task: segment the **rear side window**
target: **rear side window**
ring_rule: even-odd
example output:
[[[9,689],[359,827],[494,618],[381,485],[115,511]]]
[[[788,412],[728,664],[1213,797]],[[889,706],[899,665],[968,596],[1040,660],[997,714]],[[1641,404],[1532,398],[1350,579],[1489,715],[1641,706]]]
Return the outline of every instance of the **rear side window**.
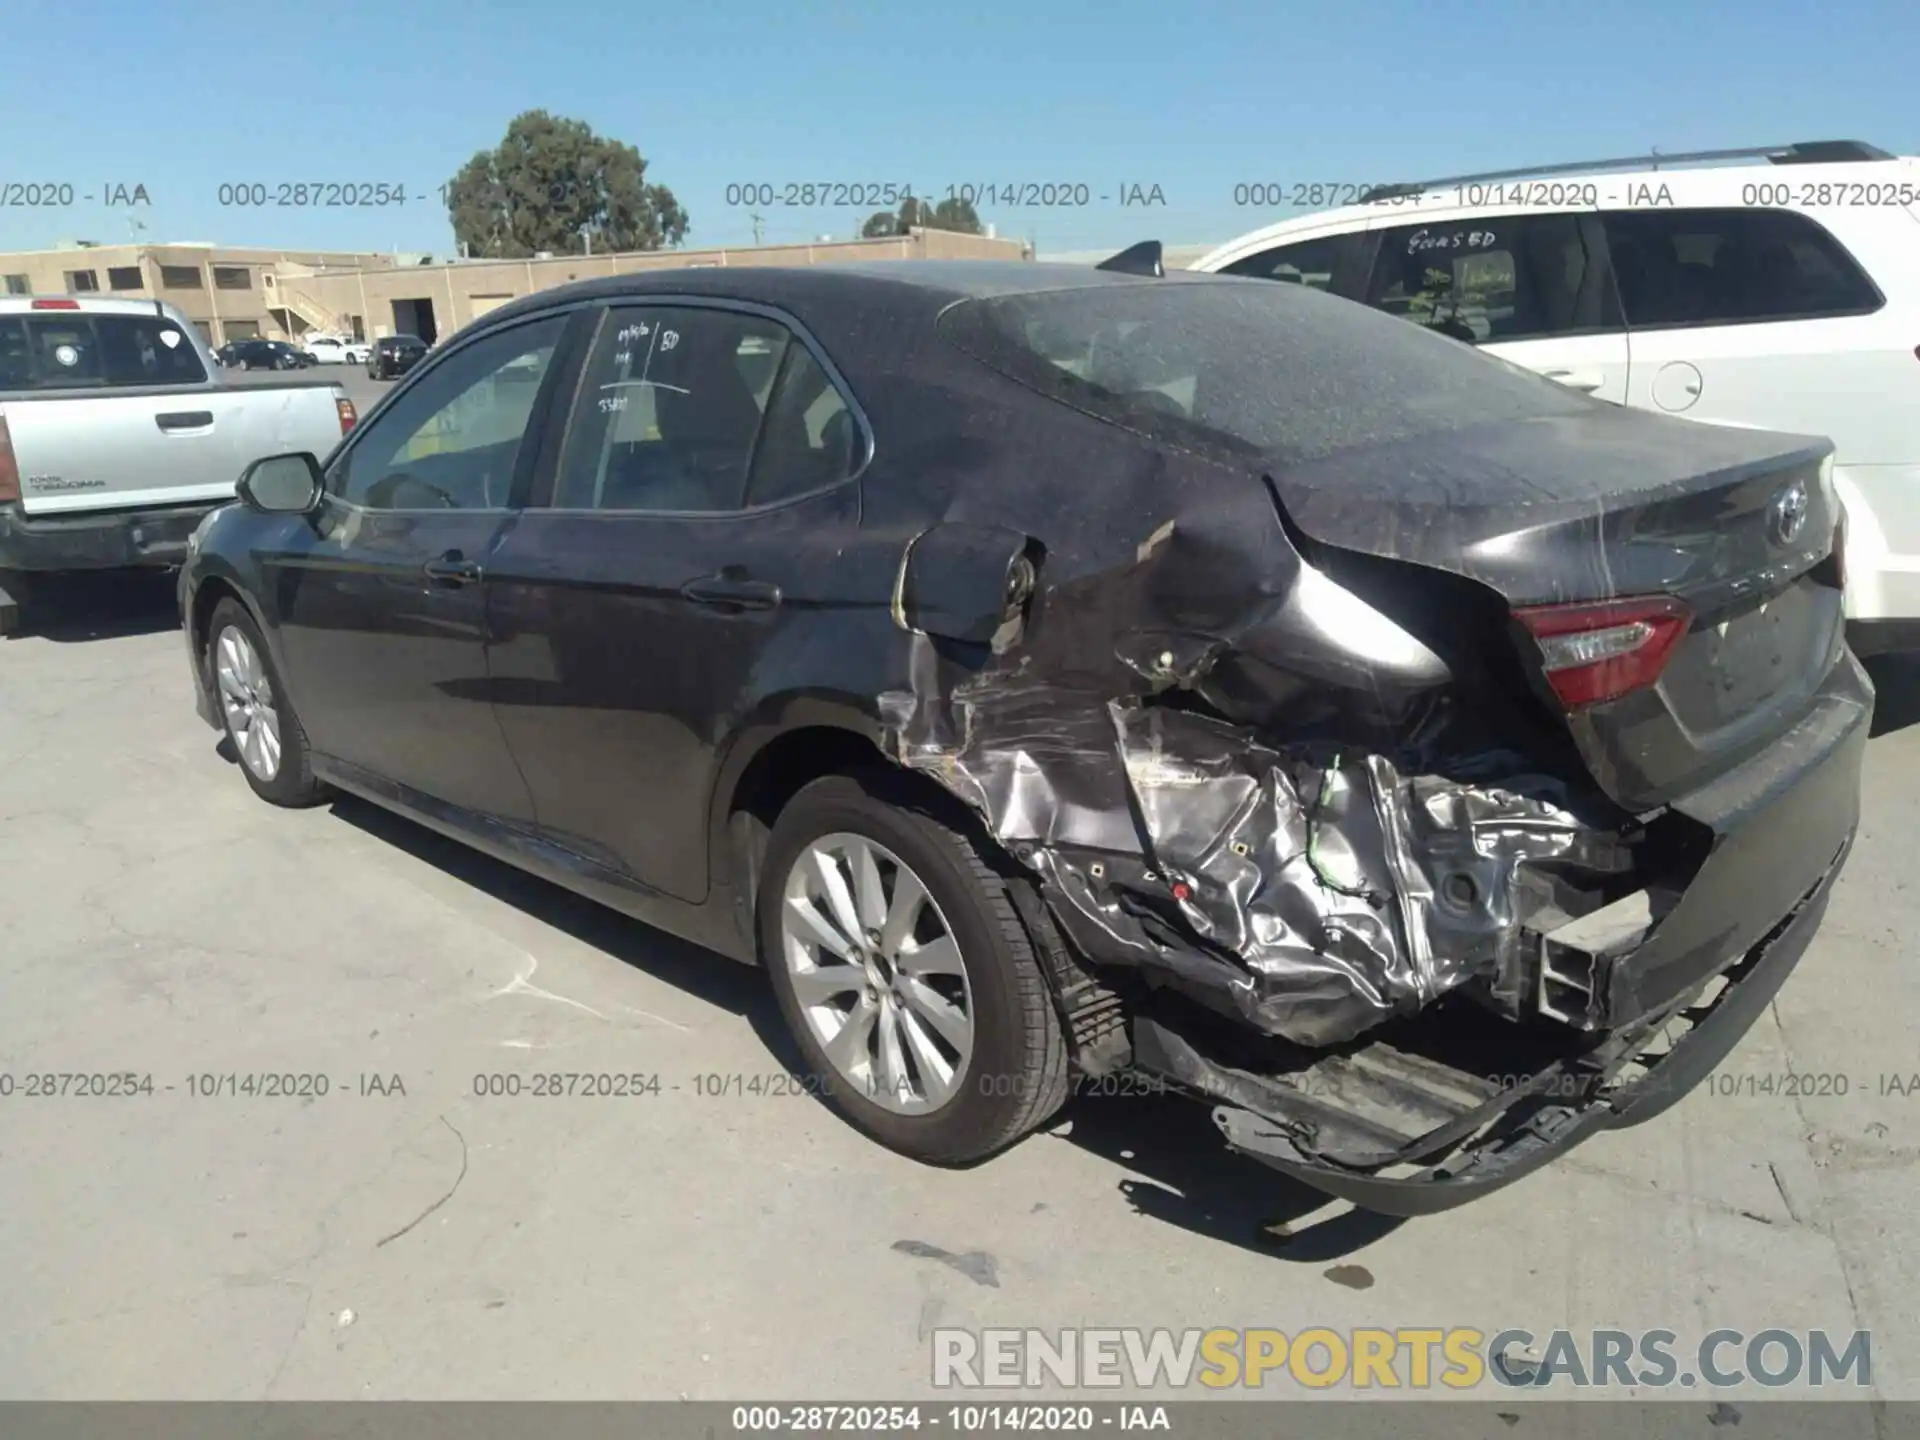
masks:
[[[1190,281],[1170,278],[1142,283],[1112,283],[962,302],[941,315],[940,333],[963,350],[1042,394],[1106,421],[1158,438],[1267,463],[1288,463],[1359,445],[1388,443],[1484,423],[1587,413],[1600,403],[1390,317],[1304,287],[1232,280]]]
[[[12,342],[16,351],[24,351],[31,372],[18,382],[16,388],[166,385],[200,383],[208,376],[190,340],[175,322],[159,316],[119,316],[49,313],[24,316],[18,322],[23,340]]]
[[[1812,218],[1792,211],[1741,208],[1670,211],[1642,210],[1606,213],[1603,218],[1617,289],[1629,328],[1739,324],[1868,314],[1885,303],[1873,282],[1838,241]]]
[[[1541,338],[1619,326],[1620,322],[1586,250],[1578,218],[1569,214],[1494,217],[1393,227],[1382,232],[1366,298],[1369,305],[1471,344]]]
[[[850,475],[857,466],[861,445],[856,421],[844,397],[805,345],[795,342],[788,345],[768,403],[762,434],[754,454],[748,492],[749,504],[767,504],[827,486]]]

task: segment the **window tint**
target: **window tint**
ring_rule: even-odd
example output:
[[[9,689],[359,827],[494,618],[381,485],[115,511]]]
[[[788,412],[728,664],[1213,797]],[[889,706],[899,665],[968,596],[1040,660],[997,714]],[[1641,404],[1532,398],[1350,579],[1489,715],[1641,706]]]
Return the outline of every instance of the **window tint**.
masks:
[[[1337,259],[1342,249],[1350,243],[1349,236],[1333,235],[1277,247],[1240,260],[1224,268],[1224,273],[1302,284],[1317,289],[1332,289]]]
[[[767,408],[765,425],[754,455],[748,497],[750,504],[767,504],[831,484],[853,473],[861,447],[858,427],[843,395],[808,349],[796,341],[789,344]]]
[[[553,503],[560,508],[702,512],[740,508],[763,412],[791,341],[785,327],[757,316],[706,308],[624,307],[607,313],[584,371]]]
[[[1301,286],[1172,280],[1149,284],[1101,285],[962,302],[944,312],[938,328],[950,341],[1041,393],[1104,420],[1157,438],[1264,463],[1288,463],[1359,445],[1394,442],[1483,423],[1589,412],[1598,402],[1395,320]]]
[[[1873,284],[1838,242],[1811,218],[1793,212],[1745,208],[1717,210],[1613,212],[1603,217],[1615,279],[1628,326],[1727,324],[1870,313],[1883,303]]]
[[[1619,323],[1603,310],[1603,288],[1589,263],[1578,218],[1571,215],[1504,216],[1396,227],[1383,231],[1366,297],[1368,305],[1469,343],[1538,338]]]
[[[33,384],[33,368],[29,344],[24,325],[20,320],[0,318],[0,390],[30,388]]]
[[[566,319],[555,316],[489,336],[447,357],[370,424],[329,479],[329,489],[355,505],[385,510],[502,508],[508,504],[518,452]]]
[[[208,376],[189,338],[174,323],[159,317],[133,316],[96,316],[93,321],[101,350],[106,382],[112,385],[151,385],[199,383]]]

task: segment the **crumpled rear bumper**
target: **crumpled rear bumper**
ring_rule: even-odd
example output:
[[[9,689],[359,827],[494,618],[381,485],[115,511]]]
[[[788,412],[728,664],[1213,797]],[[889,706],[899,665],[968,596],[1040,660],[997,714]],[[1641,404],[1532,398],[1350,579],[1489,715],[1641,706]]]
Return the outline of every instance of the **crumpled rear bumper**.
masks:
[[[1309,1155],[1311,1122],[1304,1111],[1288,1119],[1259,1113],[1242,1103],[1219,1103],[1212,1114],[1228,1145],[1330,1195],[1381,1213],[1412,1216],[1451,1208],[1506,1186],[1545,1165],[1598,1131],[1642,1123],[1672,1106],[1712,1071],[1753,1024],[1804,954],[1819,924],[1846,854],[1844,847],[1817,885],[1735,965],[1696,992],[1604,1038],[1585,1054],[1549,1067],[1461,1112],[1363,1168]],[[1136,1062],[1202,1097],[1243,1101],[1249,1098],[1242,1078],[1211,1064],[1177,1040],[1149,1023],[1136,1030]],[[1673,1027],[1690,1027],[1655,1054]]]

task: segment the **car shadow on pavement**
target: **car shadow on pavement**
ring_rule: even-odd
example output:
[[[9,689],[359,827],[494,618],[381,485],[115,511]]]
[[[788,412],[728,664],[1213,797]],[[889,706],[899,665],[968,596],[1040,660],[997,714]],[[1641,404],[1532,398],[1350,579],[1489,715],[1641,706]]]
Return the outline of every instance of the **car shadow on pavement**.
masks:
[[[1023,1143],[1044,1144],[1051,1133],[1102,1157],[1129,1174],[1118,1187],[1137,1213],[1215,1240],[1280,1259],[1312,1264],[1348,1254],[1394,1230],[1401,1221],[1346,1207],[1271,1169],[1225,1149],[1205,1104],[1165,1094],[1082,1093],[1074,1098],[1049,1129]],[[759,971],[667,934],[356,797],[342,796],[331,802],[333,816],[619,960],[747,1020],[774,1059],[790,1073],[801,1074],[804,1061],[788,1035],[772,991]],[[1341,1211],[1302,1229],[1296,1223],[1331,1204]]]
[[[175,577],[172,571],[143,569],[33,574],[19,597],[19,612],[13,639],[36,637],[65,644],[158,633],[180,625]]]
[[[1870,733],[1875,736],[1896,732],[1920,721],[1920,655],[1899,653],[1874,656],[1863,662],[1874,684],[1876,692],[1874,715]]]
[[[1097,1092],[1078,1095],[1061,1116],[1056,1134],[1130,1172],[1119,1188],[1138,1214],[1265,1256],[1298,1263],[1318,1263],[1351,1254],[1397,1229],[1405,1221],[1352,1207],[1226,1147],[1211,1119],[1210,1104],[1168,1093],[1130,1094]],[[1308,1225],[1299,1223],[1331,1209]]]
[[[340,795],[331,802],[332,815],[366,833],[636,969],[642,970],[704,1001],[747,1019],[763,1040],[780,1040],[779,1060],[793,1066],[799,1059],[786,1040],[777,1003],[759,971],[666,933],[442,835],[425,826],[356,797]]]

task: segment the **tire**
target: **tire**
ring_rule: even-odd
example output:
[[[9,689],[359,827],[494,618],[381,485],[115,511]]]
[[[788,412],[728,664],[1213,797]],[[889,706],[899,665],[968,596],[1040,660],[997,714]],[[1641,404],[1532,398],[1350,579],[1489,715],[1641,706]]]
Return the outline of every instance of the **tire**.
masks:
[[[244,371],[251,371],[253,367],[251,360],[243,359],[238,362],[238,368]]]
[[[273,660],[251,615],[236,599],[220,600],[211,618],[206,661],[214,687],[215,703],[245,779],[256,795],[272,804],[292,808],[313,805],[325,797],[327,788],[314,777],[305,731],[287,696]],[[257,695],[255,725],[261,709],[271,712],[275,752],[270,769],[262,761],[264,739],[256,743],[251,726],[243,727],[234,700],[245,689]],[[242,640],[254,663],[254,678],[249,684],[245,665],[232,665],[236,653],[226,645],[230,635]]]
[[[804,787],[780,813],[769,838],[758,899],[757,935],[786,1023],[820,1092],[857,1128],[902,1154],[935,1164],[964,1164],[1001,1150],[1048,1119],[1065,1102],[1068,1084],[1067,1049],[1047,980],[1001,876],[988,861],[984,839],[972,838],[966,817],[929,803],[901,776],[877,772],[824,777]],[[850,988],[841,974],[874,974],[806,944],[819,931],[793,918],[789,889],[805,892],[818,882],[820,856],[838,845],[866,848],[876,858],[873,881],[885,903],[855,917],[867,922],[884,913],[891,932],[904,868],[926,891],[912,935],[931,938],[943,931],[957,949],[924,937],[893,948],[903,963],[896,972],[886,957],[888,936],[870,926],[862,950],[891,978],[892,991]],[[948,1040],[956,1013],[967,1020],[968,1053],[943,1081],[937,1066],[954,1060]],[[912,1071],[894,1085],[883,1040],[889,1026]],[[839,1037],[835,1016],[862,1040],[846,1049],[854,1064],[830,1058],[826,1045]],[[832,915],[831,892],[822,891],[813,914]],[[925,989],[932,987],[947,1004],[928,1010]],[[956,955],[961,978],[943,972],[947,959]],[[922,1059],[930,1042],[940,1051],[932,1067]],[[858,1030],[854,1016],[874,1016]],[[819,956],[818,969],[801,968]]]

